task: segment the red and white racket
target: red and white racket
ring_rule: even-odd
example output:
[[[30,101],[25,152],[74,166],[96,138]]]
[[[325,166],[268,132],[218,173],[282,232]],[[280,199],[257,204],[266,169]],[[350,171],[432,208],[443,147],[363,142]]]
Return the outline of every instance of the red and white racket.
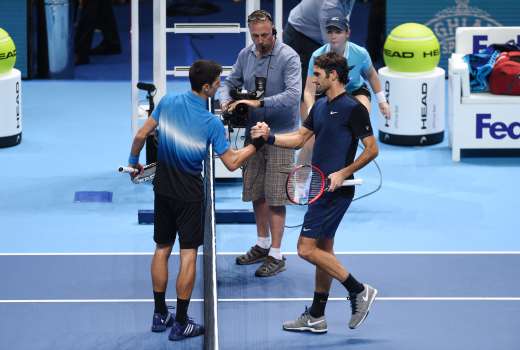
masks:
[[[157,163],[151,163],[149,164],[144,166],[143,168],[143,172],[132,179],[132,183],[133,182],[137,184],[146,182],[154,180],[156,168]],[[121,166],[118,170],[122,173],[135,173],[139,171],[139,170],[134,168],[125,166]]]
[[[301,165],[294,168],[290,173],[287,179],[286,186],[286,191],[288,199],[294,204],[305,205],[310,204],[318,200],[328,189],[330,180],[325,175],[318,167],[311,165]],[[361,185],[364,181],[361,179],[350,179],[343,182],[342,186],[348,186]]]

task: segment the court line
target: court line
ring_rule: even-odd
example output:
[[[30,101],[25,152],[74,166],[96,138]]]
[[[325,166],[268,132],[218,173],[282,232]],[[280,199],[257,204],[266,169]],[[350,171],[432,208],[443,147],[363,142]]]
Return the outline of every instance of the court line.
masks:
[[[15,299],[9,300],[0,300],[0,304],[13,304],[36,303],[153,303],[154,299]],[[520,297],[377,297],[377,301],[465,301],[476,301],[480,302],[497,301],[520,301]],[[219,298],[217,302],[232,302],[312,302],[313,298]],[[332,301],[346,301],[346,298],[340,298],[334,297],[327,300]],[[204,302],[204,299],[191,299],[192,302]],[[177,299],[166,299],[166,302],[175,303]]]
[[[520,251],[344,251],[342,252],[335,252],[335,255],[520,255]],[[0,253],[0,256],[150,256],[154,254],[153,252],[50,252],[46,253]],[[240,255],[245,253],[243,252],[217,252],[217,256],[221,256]],[[297,252],[283,252],[282,255],[297,255]],[[179,255],[179,252],[172,252],[172,255]],[[202,252],[198,252],[198,255],[203,255]]]

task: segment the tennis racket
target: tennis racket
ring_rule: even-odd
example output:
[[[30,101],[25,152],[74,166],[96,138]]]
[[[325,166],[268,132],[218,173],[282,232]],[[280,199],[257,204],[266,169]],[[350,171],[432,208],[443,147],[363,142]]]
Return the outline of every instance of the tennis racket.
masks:
[[[155,175],[156,167],[157,163],[150,163],[143,167],[143,172],[132,179],[132,183],[133,182],[137,184],[151,181],[154,179]],[[139,170],[134,168],[125,166],[121,166],[118,170],[122,173],[135,173],[139,171]]]
[[[287,179],[286,186],[286,191],[288,199],[294,204],[303,205],[311,204],[319,199],[328,189],[330,184],[330,180],[325,175],[318,167],[311,165],[301,165],[294,168],[290,173]],[[360,185],[363,183],[362,179],[350,179],[343,182],[342,186],[347,186]]]

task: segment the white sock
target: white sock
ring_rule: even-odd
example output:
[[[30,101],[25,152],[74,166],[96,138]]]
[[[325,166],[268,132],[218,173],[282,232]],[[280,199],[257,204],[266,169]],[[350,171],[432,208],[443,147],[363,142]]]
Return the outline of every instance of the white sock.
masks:
[[[257,239],[257,243],[255,244],[264,249],[269,249],[271,245],[269,237],[260,237],[260,235]]]
[[[278,260],[282,260],[281,248],[275,248],[271,247],[269,253],[269,255],[273,257]]]

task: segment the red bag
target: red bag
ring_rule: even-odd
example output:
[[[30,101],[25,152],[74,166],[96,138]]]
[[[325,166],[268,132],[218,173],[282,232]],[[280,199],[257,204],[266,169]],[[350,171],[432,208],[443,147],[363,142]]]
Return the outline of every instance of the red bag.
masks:
[[[496,61],[491,74],[489,78],[490,90],[492,94],[513,95],[520,95],[520,51],[513,51],[509,52],[502,52]]]

